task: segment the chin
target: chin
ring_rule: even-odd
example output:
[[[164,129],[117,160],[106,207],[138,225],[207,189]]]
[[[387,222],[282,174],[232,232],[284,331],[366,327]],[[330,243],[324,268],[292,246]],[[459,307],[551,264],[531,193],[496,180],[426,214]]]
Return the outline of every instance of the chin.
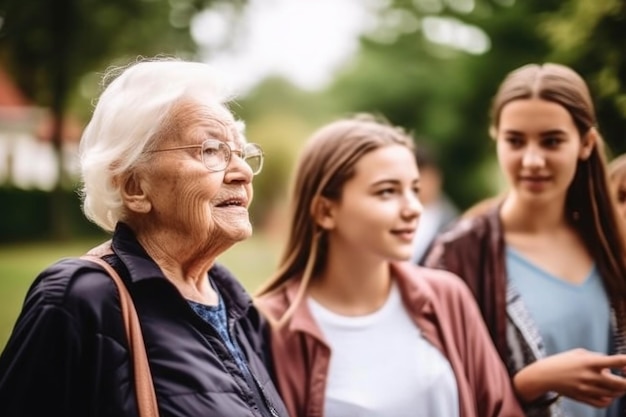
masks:
[[[411,259],[412,253],[409,251],[405,252],[400,252],[393,254],[391,254],[387,259],[391,262],[403,262],[408,261]]]
[[[242,241],[247,239],[251,237],[253,232],[251,224],[246,227],[243,227],[235,233],[234,232],[232,236],[234,241]]]
[[[524,193],[523,198],[526,203],[530,205],[537,205],[541,206],[552,203],[556,199],[555,193],[543,192],[529,192]]]

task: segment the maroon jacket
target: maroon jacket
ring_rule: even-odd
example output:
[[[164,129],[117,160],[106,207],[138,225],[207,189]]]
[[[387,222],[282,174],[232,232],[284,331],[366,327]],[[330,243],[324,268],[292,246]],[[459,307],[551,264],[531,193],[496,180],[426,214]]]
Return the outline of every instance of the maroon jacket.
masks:
[[[450,230],[444,233],[437,238],[425,258],[424,266],[428,267],[447,270],[461,277],[472,291],[481,310],[482,315],[496,347],[505,364],[508,359],[506,298],[507,282],[504,236],[499,217],[499,203],[490,208],[484,214],[474,217],[461,220]]]
[[[392,264],[392,275],[397,281],[407,310],[427,340],[440,350],[449,361],[456,377],[459,397],[460,417],[511,417],[523,415],[512,388],[509,376],[492,343],[471,293],[459,278],[447,272],[418,267],[409,263]],[[288,322],[281,328],[273,327],[271,340],[277,386],[292,417],[323,417],[326,382],[331,352],[309,310],[306,302],[301,302]],[[261,297],[257,302],[259,309],[276,320],[280,318],[291,304],[300,285],[299,279],[294,278],[278,291]]]

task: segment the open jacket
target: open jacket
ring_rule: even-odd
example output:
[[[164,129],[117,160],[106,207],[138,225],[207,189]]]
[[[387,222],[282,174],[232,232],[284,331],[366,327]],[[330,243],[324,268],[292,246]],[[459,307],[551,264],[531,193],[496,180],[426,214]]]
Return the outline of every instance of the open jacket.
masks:
[[[29,290],[21,313],[0,360],[0,417],[137,417],[132,370],[117,290],[112,280],[100,266],[82,259],[66,259],[54,264],[40,274]],[[217,416],[249,417],[288,416],[263,362],[264,323],[244,289],[226,269],[216,264],[208,273],[217,288],[226,306],[229,332],[245,356],[250,370],[264,398],[258,398],[215,330],[194,312],[172,283],[165,277],[158,266],[145,252],[127,226],[119,224],[113,236],[112,247],[114,254],[104,257],[119,273],[127,286],[136,307],[144,339],[161,417],[182,417]],[[263,400],[271,412],[263,414],[256,405]]]
[[[510,379],[491,341],[474,300],[469,291],[460,279],[449,273],[418,267],[409,263],[392,264],[392,276],[396,279],[407,311],[426,339],[443,353],[451,365],[457,381],[461,417],[508,417],[523,416],[511,386]],[[307,303],[302,301],[288,322],[281,328],[272,327],[271,349],[274,358],[275,376],[279,390],[292,417],[323,417],[325,392],[331,351],[309,310]],[[280,318],[292,303],[300,285],[299,279],[295,277],[279,290],[261,297],[257,302],[261,311],[276,319]]]
[[[460,276],[468,285],[476,299],[495,345],[511,376],[529,364],[546,356],[543,342],[538,329],[516,289],[508,283],[506,264],[504,232],[499,215],[500,205],[496,204],[483,214],[462,220],[437,238],[426,257],[424,264],[428,267],[444,269]],[[565,415],[556,393],[548,393],[537,401],[525,405],[527,416],[540,417],[556,417]],[[622,337],[616,337],[616,351],[621,353],[626,352],[626,346]],[[613,334],[618,335],[614,317],[612,323]]]

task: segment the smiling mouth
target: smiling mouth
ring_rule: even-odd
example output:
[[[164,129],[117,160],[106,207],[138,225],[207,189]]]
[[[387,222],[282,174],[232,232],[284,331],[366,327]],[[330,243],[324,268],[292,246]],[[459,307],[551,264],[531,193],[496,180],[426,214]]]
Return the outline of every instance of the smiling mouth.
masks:
[[[408,239],[412,239],[416,231],[415,229],[399,229],[397,230],[392,230],[391,233],[399,237],[405,238]]]
[[[216,205],[216,207],[224,208],[225,207],[240,207],[244,208],[246,207],[246,203],[244,199],[236,198],[231,198],[233,199],[228,199]]]
[[[549,180],[549,178],[547,177],[522,177],[520,178],[522,181],[533,182],[544,182]]]

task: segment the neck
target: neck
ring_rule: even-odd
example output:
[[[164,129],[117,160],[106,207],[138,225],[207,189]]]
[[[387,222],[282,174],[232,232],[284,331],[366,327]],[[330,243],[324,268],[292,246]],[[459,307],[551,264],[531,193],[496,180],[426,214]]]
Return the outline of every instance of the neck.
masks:
[[[207,277],[208,272],[218,256],[207,250],[207,244],[194,243],[188,236],[179,236],[177,232],[159,231],[152,230],[148,232],[136,232],[137,239],[143,248],[161,269],[167,279],[175,285],[184,298],[208,305],[215,305],[218,299],[217,294],[211,286]]]
[[[369,259],[361,253],[350,253],[334,250],[329,250],[326,266],[322,273],[311,284],[310,295],[323,305],[340,314],[356,316],[368,314],[377,310],[384,304],[387,299],[391,285],[390,266],[388,262],[380,259]]]
[[[527,202],[514,193],[510,193],[505,199],[500,210],[500,216],[505,229],[507,233],[531,233],[535,234],[544,233],[549,233],[569,226],[565,214],[565,200],[559,201],[550,201],[543,203]]]

